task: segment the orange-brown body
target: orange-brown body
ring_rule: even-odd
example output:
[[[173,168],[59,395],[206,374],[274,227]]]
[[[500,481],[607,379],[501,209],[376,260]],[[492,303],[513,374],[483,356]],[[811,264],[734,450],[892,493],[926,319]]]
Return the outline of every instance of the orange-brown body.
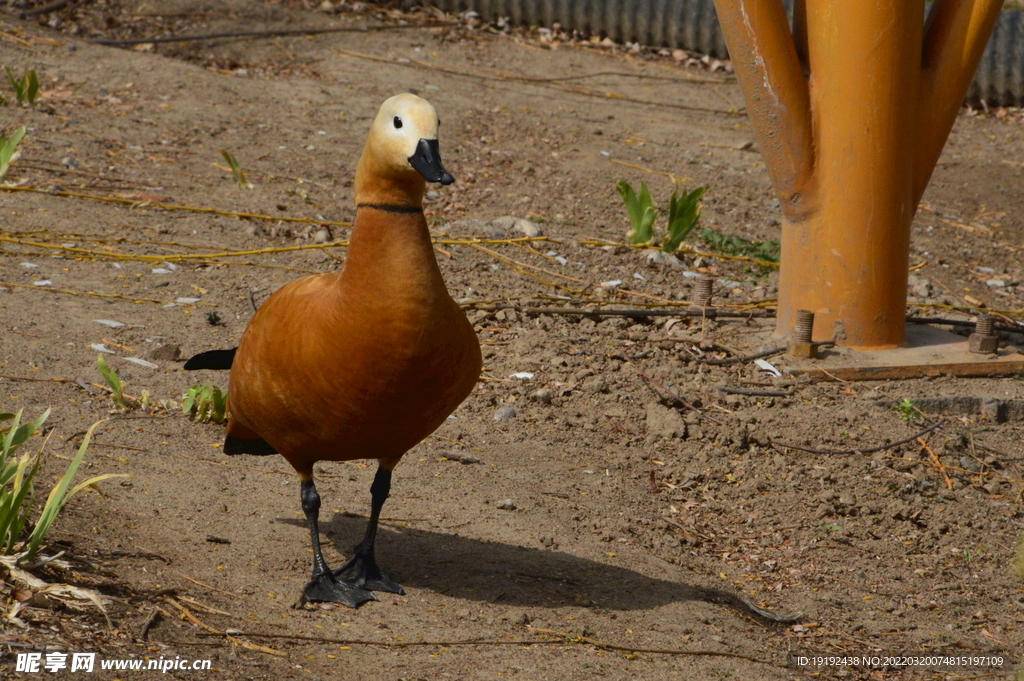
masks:
[[[448,294],[436,261],[423,213],[396,213],[369,207],[358,208],[343,272],[305,277],[282,287],[262,305],[245,330],[231,369],[228,435],[245,439],[261,437],[277,450],[304,476],[311,474],[313,462],[375,458],[390,470],[405,452],[438,428],[474,387],[481,370],[479,341],[464,313]],[[405,197],[420,202],[422,182],[417,196]]]

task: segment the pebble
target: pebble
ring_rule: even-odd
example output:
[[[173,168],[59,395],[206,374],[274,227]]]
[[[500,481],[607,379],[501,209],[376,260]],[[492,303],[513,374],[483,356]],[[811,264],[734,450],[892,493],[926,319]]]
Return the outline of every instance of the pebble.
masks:
[[[492,229],[504,233],[513,232],[518,232],[527,237],[537,237],[542,236],[543,232],[537,224],[529,220],[512,216],[502,216],[491,221],[490,225]]]
[[[514,408],[510,407],[501,407],[495,411],[493,417],[495,421],[499,421],[508,420],[514,418],[517,414]]]
[[[326,229],[320,229],[314,236],[314,242],[319,244],[326,243],[330,240],[330,232]]]
[[[985,282],[987,286],[999,288],[1007,286],[1006,285],[1005,281],[1000,279],[990,279]]]
[[[521,218],[517,218],[513,228],[516,231],[522,233],[524,236],[532,238],[542,236],[543,233],[540,227],[535,223],[529,220]]]
[[[971,458],[966,456],[960,458],[961,466],[965,469],[971,472],[979,472],[980,469],[976,462]]]
[[[39,280],[33,282],[33,285],[39,287],[45,287],[53,285],[52,281],[48,280]]]
[[[664,251],[653,249],[648,249],[644,256],[649,267],[656,267],[660,265],[666,265],[672,267],[683,267],[684,265],[680,259],[674,255],[666,253]]]
[[[552,391],[546,388],[542,388],[530,395],[530,399],[536,402],[547,405],[547,404],[551,404],[553,395],[552,396]]]
[[[180,346],[172,344],[163,344],[153,349],[150,354],[150,359],[165,361],[173,361],[178,359],[181,354]]]
[[[123,322],[101,319],[94,320],[94,322],[110,328],[120,328],[126,326]]]
[[[517,507],[511,499],[505,499],[497,502],[496,507],[501,510],[510,510],[508,511],[516,510]]]

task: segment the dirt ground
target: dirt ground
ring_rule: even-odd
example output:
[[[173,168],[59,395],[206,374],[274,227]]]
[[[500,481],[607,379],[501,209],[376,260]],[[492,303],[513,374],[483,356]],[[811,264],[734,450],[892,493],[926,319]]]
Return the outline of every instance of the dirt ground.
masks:
[[[15,652],[58,650],[118,658],[210,659],[215,671],[95,672],[96,678],[255,679],[800,679],[946,679],[1010,677],[1024,643],[1024,584],[1009,567],[1023,525],[1022,422],[964,411],[904,420],[893,401],[942,397],[1024,399],[1020,379],[935,379],[847,384],[771,376],[750,362],[711,366],[703,360],[748,355],[770,344],[771,319],[720,320],[523,313],[502,305],[630,308],[688,300],[695,271],[717,275],[715,304],[734,311],[775,296],[776,275],[748,262],[693,255],[666,262],[620,246],[629,225],[614,183],[647,180],[658,204],[667,204],[673,173],[688,187],[708,185],[702,225],[759,243],[778,239],[780,213],[728,67],[549,34],[475,26],[417,27],[439,16],[341,4],[332,11],[298,3],[93,0],[33,20],[0,13],[0,65],[39,71],[43,93],[36,108],[0,107],[2,128],[25,124],[28,135],[0,193],[0,411],[53,409],[47,489],[92,422],[104,418],[82,473],[129,473],[71,501],[51,538],[71,556],[71,569],[38,569],[47,579],[91,586],[110,596],[110,626],[96,610],[28,608],[25,629],[3,621],[0,677],[32,679],[40,675],[14,672]],[[490,245],[438,243],[437,256],[452,295],[465,305],[485,351],[485,378],[447,424],[408,454],[398,468],[377,546],[381,566],[406,592],[351,610],[326,605],[292,609],[311,566],[295,475],[280,457],[224,457],[221,427],[189,421],[177,406],[189,386],[206,379],[226,388],[227,374],[185,375],[180,361],[198,351],[235,345],[256,305],[293,277],[340,268],[346,249],[320,242],[346,239],[353,213],[351,179],[370,119],[385,97],[412,88],[441,112],[441,153],[458,182],[428,194],[428,219],[438,239],[487,238]],[[1018,247],[1024,235],[1024,114],[980,109],[960,116],[913,226],[912,311],[963,320],[980,304],[1020,318],[1024,277]],[[319,466],[327,560],[338,565],[362,534],[374,462]],[[798,667],[791,660],[799,654],[1002,656],[1005,665]],[[383,24],[389,30],[115,46],[88,40]],[[96,343],[135,397],[148,390],[152,406],[122,413],[99,386]],[[797,624],[768,625],[724,600],[733,593],[778,613],[804,613]],[[910,437],[941,416],[942,426],[918,440],[870,454],[814,454],[780,445],[832,450],[865,449]],[[523,234],[494,219],[510,215],[531,220],[549,240],[512,245]],[[235,155],[254,189],[239,188],[219,151]],[[300,638],[213,637],[203,628]],[[744,396],[722,392],[737,387],[784,394]],[[702,410],[677,409],[670,391]],[[167,205],[214,208],[222,213],[167,209]],[[152,350],[179,346],[181,360]]]

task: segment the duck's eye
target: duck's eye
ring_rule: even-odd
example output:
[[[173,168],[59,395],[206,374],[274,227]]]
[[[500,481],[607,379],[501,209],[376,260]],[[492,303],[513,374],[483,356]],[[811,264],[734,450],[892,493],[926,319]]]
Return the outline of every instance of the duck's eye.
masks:
[[[399,129],[403,127],[403,123],[402,119],[398,116],[395,116],[393,120],[393,124],[396,129]]]

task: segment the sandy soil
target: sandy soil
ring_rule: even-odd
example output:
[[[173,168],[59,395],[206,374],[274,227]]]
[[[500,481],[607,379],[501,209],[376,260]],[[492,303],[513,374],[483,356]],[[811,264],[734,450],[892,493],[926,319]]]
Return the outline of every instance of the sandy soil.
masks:
[[[816,670],[789,666],[794,653],[878,656],[927,653],[1003,656],[1005,667],[825,668],[822,678],[961,678],[1013,669],[1024,638],[1024,586],[1008,569],[1022,525],[1021,423],[978,413],[946,414],[940,428],[917,441],[871,454],[811,454],[779,443],[831,450],[866,448],[910,437],[924,426],[888,408],[893,400],[933,397],[1024,398],[1018,378],[841,384],[772,377],[749,363],[715,366],[702,360],[749,354],[770,343],[771,320],[703,321],[677,317],[628,318],[518,312],[503,305],[633,308],[689,299],[693,272],[717,274],[716,304],[734,310],[775,295],[775,275],[749,263],[686,254],[675,262],[650,262],[643,252],[594,242],[622,242],[628,225],[614,182],[647,180],[658,203],[667,204],[673,172],[687,186],[708,185],[703,225],[760,243],[777,238],[780,213],[729,74],[661,55],[579,44],[537,33],[398,26],[438,20],[433,14],[328,13],[286,2],[160,3],[97,0],[33,21],[0,14],[0,64],[39,71],[43,93],[36,108],[0,107],[2,127],[24,124],[29,132],[0,196],[0,317],[2,324],[1,408],[53,412],[47,480],[54,478],[90,423],[106,417],[83,472],[131,474],[72,501],[51,538],[77,558],[71,570],[39,570],[44,577],[95,587],[113,597],[110,627],[96,611],[29,608],[27,630],[4,623],[3,677],[38,678],[13,672],[13,653],[50,646],[112,658],[209,658],[217,672],[168,672],[179,679],[794,679]],[[181,356],[235,344],[257,304],[291,278],[339,268],[346,249],[316,239],[345,239],[353,213],[351,179],[369,120],[385,97],[411,88],[432,101],[441,113],[441,152],[458,182],[429,195],[428,218],[438,238],[485,237],[499,242],[482,247],[439,242],[437,256],[453,296],[464,303],[484,347],[485,377],[454,417],[399,465],[378,544],[380,563],[407,591],[359,608],[291,607],[308,576],[310,555],[295,477],[280,457],[225,457],[220,426],[192,423],[176,407],[186,389],[206,378],[226,388],[226,374],[190,375],[159,346],[180,347]],[[951,306],[1020,310],[1024,135],[1021,112],[1002,110],[961,115],[914,224],[910,299],[925,314],[968,319]],[[321,465],[318,476],[328,561],[341,562],[362,533],[373,462]],[[383,23],[390,30],[108,47],[87,40]],[[99,342],[132,396],[148,391],[154,406],[124,412],[113,407],[95,367]],[[804,612],[799,624],[769,625],[713,595],[733,593],[777,612]],[[507,244],[520,233],[489,221],[509,215],[530,219],[550,241]],[[248,648],[206,636],[197,621],[215,629],[324,639],[238,637]],[[237,157],[255,189],[239,189],[219,153]],[[511,73],[535,77],[601,75],[572,81],[508,80]],[[96,672],[96,678],[156,678],[157,672]],[[780,391],[782,396],[727,395],[725,387]],[[670,390],[703,411],[677,409]],[[215,208],[223,213],[165,209],[166,205]],[[200,257],[166,266],[176,253]]]

